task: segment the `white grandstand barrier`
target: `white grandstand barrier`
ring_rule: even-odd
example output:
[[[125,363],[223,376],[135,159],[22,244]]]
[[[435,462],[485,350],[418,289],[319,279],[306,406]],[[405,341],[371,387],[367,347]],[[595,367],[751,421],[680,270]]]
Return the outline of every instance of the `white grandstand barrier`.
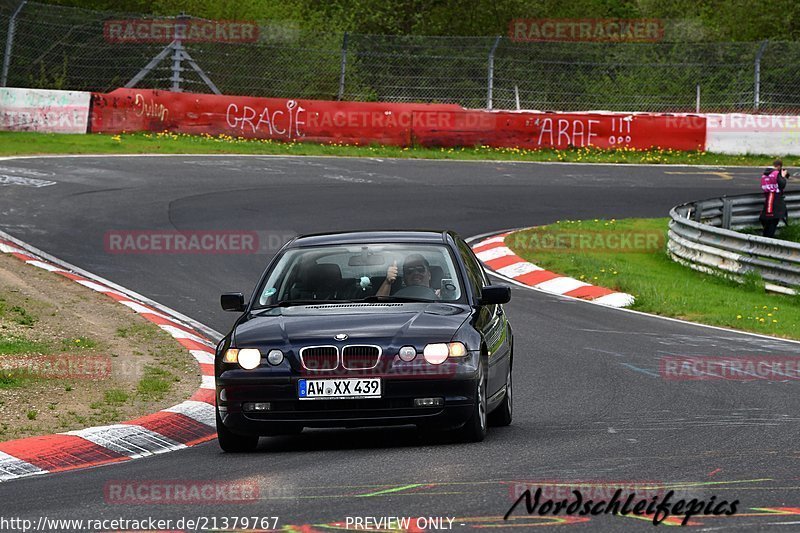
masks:
[[[48,133],[62,133],[85,134],[88,130],[91,92],[64,91],[18,88],[0,88],[0,131],[24,131]]]

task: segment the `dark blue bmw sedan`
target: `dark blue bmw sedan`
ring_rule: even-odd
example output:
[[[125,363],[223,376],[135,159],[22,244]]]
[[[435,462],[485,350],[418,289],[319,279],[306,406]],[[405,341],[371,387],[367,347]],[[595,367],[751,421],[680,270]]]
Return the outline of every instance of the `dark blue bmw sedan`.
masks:
[[[491,284],[470,247],[454,232],[418,231],[379,231],[300,236],[285,245],[268,266],[248,303],[240,292],[221,296],[222,309],[242,313],[228,335],[219,343],[215,358],[217,429],[220,446],[228,453],[255,450],[260,436],[299,433],[304,427],[349,427],[411,424],[432,430],[457,429],[465,441],[483,441],[488,424],[509,425],[512,418],[513,335],[501,305],[510,300],[510,287]]]

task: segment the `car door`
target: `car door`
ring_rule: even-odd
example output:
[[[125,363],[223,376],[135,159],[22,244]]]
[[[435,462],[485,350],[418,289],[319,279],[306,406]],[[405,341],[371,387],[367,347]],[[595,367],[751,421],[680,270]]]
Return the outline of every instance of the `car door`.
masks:
[[[510,347],[507,322],[504,311],[501,305],[482,305],[477,308],[474,326],[481,334],[488,350],[488,379],[487,388],[488,396],[492,396],[504,386],[510,362]],[[487,276],[479,261],[469,246],[465,242],[459,241],[459,249],[467,271],[467,277],[477,300],[480,296],[482,287],[490,284]]]

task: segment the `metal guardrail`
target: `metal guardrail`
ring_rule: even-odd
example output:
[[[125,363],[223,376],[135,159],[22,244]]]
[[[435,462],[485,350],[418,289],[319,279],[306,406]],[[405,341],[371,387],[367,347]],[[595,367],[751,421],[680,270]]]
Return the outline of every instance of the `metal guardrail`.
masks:
[[[726,272],[739,281],[742,275],[752,271],[758,272],[764,280],[767,290],[789,294],[800,292],[800,244],[783,240],[741,233],[733,230],[759,225],[759,216],[764,200],[762,193],[710,199],[682,204],[671,209],[667,248],[672,259],[698,271],[717,274]],[[790,219],[800,216],[800,193],[788,193],[785,197]]]

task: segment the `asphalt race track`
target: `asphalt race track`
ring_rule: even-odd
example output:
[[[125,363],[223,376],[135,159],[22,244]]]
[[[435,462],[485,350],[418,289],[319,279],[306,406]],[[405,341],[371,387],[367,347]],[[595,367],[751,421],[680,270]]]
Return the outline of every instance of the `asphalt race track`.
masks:
[[[259,452],[246,455],[223,455],[215,443],[124,464],[0,483],[2,514],[23,517],[104,518],[278,516],[278,526],[344,523],[347,517],[454,517],[454,530],[497,525],[558,526],[596,530],[649,530],[653,523],[630,517],[527,517],[523,505],[504,523],[517,483],[574,485],[578,482],[667,487],[698,498],[741,501],[735,517],[697,517],[694,522],[708,529],[797,530],[800,524],[800,456],[797,382],[669,381],[658,376],[658,359],[665,355],[750,356],[796,356],[800,345],[658,319],[515,288],[507,310],[515,332],[515,419],[511,427],[491,430],[483,444],[462,445],[441,437],[420,436],[414,429],[307,430],[297,437],[263,438]],[[178,157],[97,157],[0,160],[0,174],[57,182],[43,188],[11,183],[0,188],[0,229],[60,258],[149,297],[223,332],[235,317],[219,310],[218,293],[239,290],[248,294],[275,249],[252,255],[109,254],[104,244],[105,232],[132,230],[255,230],[275,236],[347,229],[452,228],[464,236],[564,219],[666,215],[672,205],[700,198],[757,191],[760,169],[622,166],[274,157]],[[151,482],[161,480],[221,480],[258,484],[259,502],[211,505],[131,505],[106,502],[106,485],[121,480]]]

